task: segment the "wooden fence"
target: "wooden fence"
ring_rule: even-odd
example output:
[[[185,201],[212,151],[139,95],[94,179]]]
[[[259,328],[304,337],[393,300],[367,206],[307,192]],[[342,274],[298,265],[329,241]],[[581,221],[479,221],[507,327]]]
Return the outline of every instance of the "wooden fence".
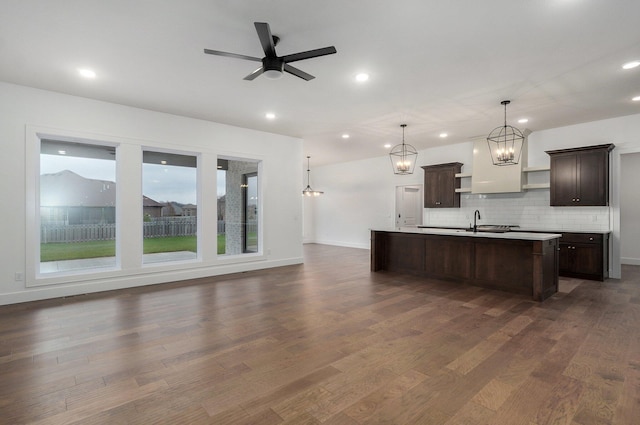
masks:
[[[115,240],[116,236],[116,224],[91,224],[75,225],[53,224],[41,224],[41,243],[58,243],[81,242],[101,240]],[[156,218],[151,221],[143,223],[143,237],[148,238],[177,236],[191,236],[197,234],[197,216],[188,216],[186,217],[168,217]],[[219,235],[225,234],[226,227],[224,220],[218,220],[217,225],[217,231]],[[257,232],[257,222],[247,223],[247,232]]]
[[[101,224],[75,225],[43,224],[41,227],[41,243],[77,242],[81,242],[101,240],[114,240],[116,235],[116,224]]]
[[[146,238],[165,237],[174,236],[191,236],[197,234],[197,216],[186,216],[184,217],[168,217],[156,218],[151,221],[143,223],[143,237]]]

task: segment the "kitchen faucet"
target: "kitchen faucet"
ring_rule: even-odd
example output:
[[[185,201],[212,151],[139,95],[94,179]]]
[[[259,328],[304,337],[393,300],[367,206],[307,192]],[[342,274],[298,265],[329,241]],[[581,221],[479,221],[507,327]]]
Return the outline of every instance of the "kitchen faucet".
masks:
[[[475,210],[474,215],[474,219],[473,232],[476,233],[477,231],[477,220],[480,220],[481,218],[479,210]]]

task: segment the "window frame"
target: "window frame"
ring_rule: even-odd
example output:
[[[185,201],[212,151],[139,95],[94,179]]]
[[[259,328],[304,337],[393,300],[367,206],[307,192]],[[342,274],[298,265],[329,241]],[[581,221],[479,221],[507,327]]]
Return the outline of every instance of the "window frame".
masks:
[[[100,137],[85,133],[65,131],[35,126],[27,126],[26,133],[26,189],[27,194],[26,241],[26,262],[25,287],[36,287],[83,281],[109,276],[116,275],[121,268],[120,242],[121,226],[119,222],[120,196],[118,187],[116,185],[116,220],[115,265],[107,267],[81,269],[44,273],[40,272],[41,248],[40,250],[41,236],[40,227],[41,223],[40,214],[40,168],[42,140],[53,140],[68,143],[74,143],[112,148],[116,151],[114,158],[116,169],[116,184],[119,179],[118,160],[121,143],[116,138]]]

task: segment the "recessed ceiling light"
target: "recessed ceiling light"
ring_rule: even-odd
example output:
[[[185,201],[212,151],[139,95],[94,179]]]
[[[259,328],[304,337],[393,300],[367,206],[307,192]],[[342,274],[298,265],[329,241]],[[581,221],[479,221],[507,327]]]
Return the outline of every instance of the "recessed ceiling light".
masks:
[[[96,74],[93,70],[85,68],[78,68],[78,70],[77,70],[80,76],[81,76],[88,79],[92,79],[96,78]]]
[[[632,98],[632,101],[640,101],[640,96],[636,96]]]
[[[341,137],[344,139],[349,139],[350,137],[350,135],[345,133],[344,135],[343,133]]]
[[[266,112],[265,116],[267,119],[272,120],[276,118],[276,115],[273,113],[269,113],[271,112],[267,113]]]
[[[448,134],[443,132],[444,133],[440,133],[439,136],[440,138],[444,138],[448,137]]]
[[[161,160],[160,162],[162,165],[166,165],[167,163],[167,161],[166,160]]]
[[[364,82],[368,80],[369,79],[369,75],[365,73],[358,73],[355,78],[357,82]]]
[[[391,148],[392,145],[388,143],[384,145],[384,148]]]
[[[58,154],[62,155],[66,155],[66,151],[64,150],[58,150]]]
[[[527,123],[528,121],[528,119],[526,118],[521,118],[523,119],[519,119],[518,122],[519,123],[524,124],[522,123]]]
[[[628,69],[632,69],[637,67],[640,66],[640,61],[638,60],[634,61],[632,61],[624,64],[622,67],[622,68],[626,70]]]

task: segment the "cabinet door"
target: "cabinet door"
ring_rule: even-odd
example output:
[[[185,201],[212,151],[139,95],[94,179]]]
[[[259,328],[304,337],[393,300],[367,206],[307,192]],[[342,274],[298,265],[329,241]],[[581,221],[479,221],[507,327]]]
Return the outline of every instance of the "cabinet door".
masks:
[[[602,248],[596,244],[573,244],[572,247],[573,255],[575,260],[572,272],[584,275],[592,275],[597,276],[602,274],[602,269],[603,265],[602,258]]]
[[[604,206],[608,205],[608,189],[607,185],[608,165],[608,152],[601,150],[599,151],[587,151],[579,153],[577,164],[577,192],[576,194],[577,200],[576,204],[584,206]]]
[[[571,246],[569,243],[559,242],[559,270],[560,274],[569,272],[569,273],[573,271],[572,265],[573,261],[571,261]]]
[[[577,176],[577,157],[575,153],[570,154],[552,155],[550,159],[550,206],[575,206],[577,196],[576,192]]]
[[[460,207],[460,194],[455,192],[456,187],[459,187],[459,179],[456,179],[455,175],[460,172],[462,163],[453,163],[430,166],[424,166],[424,191],[425,195],[424,208],[449,208]]]
[[[440,206],[440,191],[440,171],[432,169],[431,170],[425,169],[424,182],[424,189],[425,197],[424,208],[434,208]]]

